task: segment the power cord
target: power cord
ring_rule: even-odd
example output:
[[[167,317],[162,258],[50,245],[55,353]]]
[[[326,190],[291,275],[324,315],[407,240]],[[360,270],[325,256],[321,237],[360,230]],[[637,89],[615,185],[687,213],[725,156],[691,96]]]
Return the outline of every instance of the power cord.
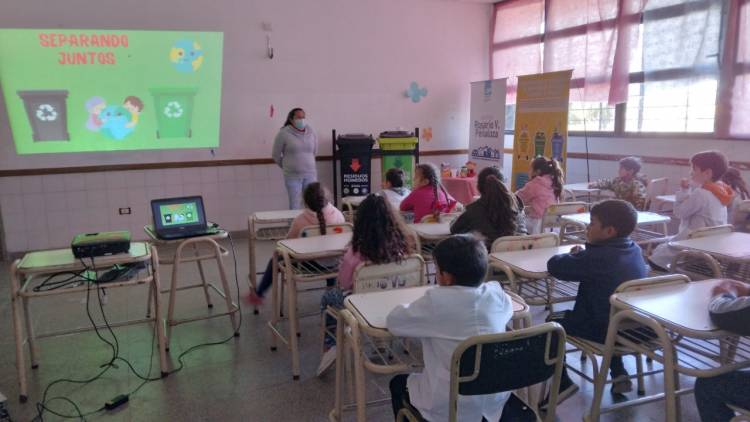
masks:
[[[80,262],[85,269],[77,273],[73,272],[55,274],[44,281],[41,285],[47,284],[47,289],[51,290],[80,281],[78,277],[87,282],[86,307],[87,315],[98,338],[112,348],[112,356],[109,362],[100,366],[102,370],[94,376],[87,379],[81,380],[62,378],[52,381],[45,389],[41,401],[37,403],[37,415],[33,420],[43,422],[44,411],[66,419],[78,419],[84,422],[87,417],[101,412],[105,410],[112,410],[127,402],[130,396],[138,392],[143,386],[149,382],[160,380],[163,377],[151,377],[155,346],[156,329],[153,330],[149,363],[149,368],[145,376],[141,375],[128,360],[119,356],[119,342],[107,318],[103,307],[102,292],[104,291],[98,279],[91,279],[85,276],[86,272],[91,270],[96,274],[95,260],[91,256],[91,268],[80,258]],[[61,383],[72,383],[84,386],[101,378],[107,371],[113,367],[117,368],[114,361],[121,361],[126,364],[132,373],[142,381],[135,389],[126,394],[117,396],[100,408],[84,413],[74,401],[64,396],[57,396],[47,399],[48,391],[55,385]],[[225,344],[238,335],[242,325],[242,319],[236,250],[231,234],[227,232],[232,251],[239,318],[237,330],[230,336],[221,341],[204,343],[193,346],[181,353],[178,357],[179,366],[166,374],[168,375],[179,372],[184,368],[184,357],[193,351],[203,347]],[[89,308],[91,287],[91,283],[96,283],[97,296],[99,307],[104,323],[114,342],[110,341],[99,333],[99,328],[94,320]],[[49,403],[53,401],[61,401],[69,403],[75,410],[77,414],[66,414],[49,408]],[[61,274],[74,274],[71,278],[55,283],[50,282],[51,278]]]

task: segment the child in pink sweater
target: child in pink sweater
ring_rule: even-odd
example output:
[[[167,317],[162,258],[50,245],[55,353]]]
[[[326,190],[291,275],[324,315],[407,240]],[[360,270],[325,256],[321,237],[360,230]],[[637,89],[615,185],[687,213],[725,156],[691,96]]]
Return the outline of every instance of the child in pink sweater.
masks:
[[[345,222],[345,218],[341,212],[331,204],[327,198],[326,192],[319,182],[314,182],[307,185],[303,193],[303,200],[306,207],[301,214],[294,219],[288,232],[286,238],[299,238],[302,228],[318,224],[321,234],[326,235],[326,225],[333,224],[341,224]],[[250,291],[246,301],[253,305],[258,306],[262,305],[265,292],[271,287],[272,281],[272,260],[269,261],[260,284],[256,287],[255,291]]]
[[[352,291],[354,282],[353,278],[355,270],[361,263],[368,262],[379,264],[397,262],[409,255],[414,248],[409,233],[402,220],[394,212],[388,200],[382,196],[371,194],[365,198],[357,209],[351,243],[345,253],[339,266],[338,287],[332,288],[326,291],[321,300],[321,311],[325,311],[330,306],[337,308],[343,308],[344,297]],[[318,375],[322,374],[333,362],[335,358],[335,338],[326,335],[325,342],[329,348],[322,358],[318,371]],[[326,323],[330,333],[335,331],[335,321],[331,317]]]
[[[530,176],[531,180],[522,188],[516,192],[517,196],[523,201],[527,217],[526,224],[529,234],[536,234],[541,232],[541,225],[545,210],[549,206],[559,201],[562,192],[563,184],[563,178],[562,171],[556,160],[540,156],[534,159],[531,164]]]
[[[414,222],[419,223],[426,215],[432,215],[437,218],[440,213],[447,213],[451,212],[458,202],[449,195],[441,183],[437,169],[434,165],[428,163],[424,163],[416,166],[414,173],[414,190],[400,203],[400,211],[413,211],[414,215]]]

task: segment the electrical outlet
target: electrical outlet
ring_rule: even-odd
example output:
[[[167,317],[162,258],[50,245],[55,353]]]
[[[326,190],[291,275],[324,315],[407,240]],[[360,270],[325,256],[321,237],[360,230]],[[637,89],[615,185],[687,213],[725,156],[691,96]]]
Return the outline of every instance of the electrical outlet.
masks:
[[[124,208],[119,208],[119,215],[130,215],[131,213],[131,208],[129,207],[122,207]]]

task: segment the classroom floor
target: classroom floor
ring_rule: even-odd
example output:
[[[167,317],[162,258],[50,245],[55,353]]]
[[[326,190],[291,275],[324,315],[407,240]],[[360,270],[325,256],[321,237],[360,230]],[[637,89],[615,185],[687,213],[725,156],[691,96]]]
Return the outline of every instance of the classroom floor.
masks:
[[[302,320],[300,345],[302,374],[300,381],[292,381],[290,355],[284,347],[275,352],[269,350],[270,334],[265,324],[270,309],[262,309],[260,315],[254,315],[250,307],[243,309],[241,335],[222,345],[197,349],[184,357],[184,369],[164,379],[148,383],[130,398],[130,402],[113,412],[95,414],[87,420],[136,421],[176,420],[269,421],[326,421],[333,404],[334,379],[332,370],[320,378],[314,376],[320,357],[318,331],[319,317],[309,317]],[[85,379],[102,370],[98,366],[108,361],[112,350],[91,332],[40,340],[40,367],[30,373],[29,403],[19,404],[9,295],[8,262],[2,262],[0,266],[0,351],[0,392],[8,397],[8,407],[14,421],[29,421],[36,415],[35,405],[49,382],[59,378]],[[66,396],[76,401],[84,412],[97,408],[116,395],[134,390],[141,382],[121,363],[118,368],[110,370],[100,379],[84,387],[72,384],[57,384],[47,397]],[[47,332],[58,328],[89,325],[83,296],[72,295],[40,299],[31,302],[37,332]],[[177,355],[198,343],[221,340],[232,335],[228,317],[183,324],[174,329],[170,354],[172,367],[178,366]],[[153,333],[149,325],[115,329],[120,346],[120,355],[131,361],[141,375],[148,371]],[[109,295],[104,307],[109,321],[142,318],[145,312],[146,288],[140,287],[132,289],[120,289]],[[593,396],[593,386],[572,376],[582,390],[558,408],[558,421],[580,421]],[[602,421],[660,421],[664,420],[663,401],[602,416]],[[181,316],[194,315],[207,311],[201,290],[191,290],[179,293],[177,312]],[[246,239],[236,239],[240,294],[246,294],[248,259]],[[368,376],[368,400],[387,397],[388,377]],[[392,421],[390,403],[368,408],[368,421]],[[682,398],[683,422],[699,421],[692,395]],[[319,299],[315,294],[301,295],[301,309],[315,310]],[[271,243],[265,242],[259,246],[258,268],[264,266],[271,252]],[[646,377],[647,392],[660,392],[660,376]],[[74,415],[73,407],[60,400],[48,403],[60,412]],[[168,283],[171,267],[161,269],[163,284]],[[534,308],[534,320],[544,320],[543,308]],[[226,263],[230,276],[234,275],[231,254]],[[153,375],[158,374],[158,355],[153,358]],[[634,372],[633,358],[625,358],[629,369]],[[197,271],[190,274],[186,271],[184,277],[197,280]],[[215,281],[217,272],[209,268],[208,276]],[[345,420],[354,420],[353,412],[345,412]],[[44,420],[60,420],[47,412]],[[691,385],[692,379],[685,378],[682,386]],[[610,394],[605,391],[605,402],[612,402]],[[569,361],[577,364],[579,360],[569,354]],[[222,309],[217,299],[216,311]]]

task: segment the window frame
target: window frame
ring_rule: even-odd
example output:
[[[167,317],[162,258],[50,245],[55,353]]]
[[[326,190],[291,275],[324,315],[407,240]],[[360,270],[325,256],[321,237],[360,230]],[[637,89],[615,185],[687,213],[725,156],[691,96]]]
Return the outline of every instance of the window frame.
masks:
[[[714,126],[712,132],[634,132],[625,130],[625,125],[627,102],[615,105],[615,125],[613,131],[569,131],[569,136],[586,136],[606,138],[661,139],[676,138],[750,141],[750,134],[743,136],[729,135],[729,121],[724,105],[719,100],[719,96],[727,86],[732,86],[735,78],[741,75],[750,75],[750,62],[744,63],[737,62],[736,58],[739,40],[734,38],[735,51],[729,52],[731,64],[727,66],[719,66],[717,77],[718,84],[716,98],[714,104]],[[564,36],[580,35],[586,33],[587,24],[580,25],[547,32],[547,10],[548,0],[544,0],[544,25],[542,35],[533,35],[491,44],[490,65],[496,51],[512,46],[543,44],[547,35]],[[675,80],[692,77],[696,73],[693,68],[673,68],[650,73],[649,81],[658,81]],[[738,9],[745,5],[750,4],[750,0],[725,0],[722,17],[720,57],[716,58],[721,61],[727,39],[725,39],[728,20],[732,18],[729,12],[733,3]],[[648,11],[657,19],[666,19],[681,15],[682,7],[678,4]],[[645,72],[629,72],[629,84],[645,82]],[[571,89],[583,88],[585,82],[583,78],[573,78],[571,82]],[[616,19],[606,19],[597,24],[609,27],[615,24]],[[643,14],[638,16],[630,15],[624,18],[637,18],[643,23]],[[505,135],[514,134],[514,129],[505,129]],[[741,32],[736,30],[735,37],[739,38]],[[497,12],[493,9],[493,21]]]

